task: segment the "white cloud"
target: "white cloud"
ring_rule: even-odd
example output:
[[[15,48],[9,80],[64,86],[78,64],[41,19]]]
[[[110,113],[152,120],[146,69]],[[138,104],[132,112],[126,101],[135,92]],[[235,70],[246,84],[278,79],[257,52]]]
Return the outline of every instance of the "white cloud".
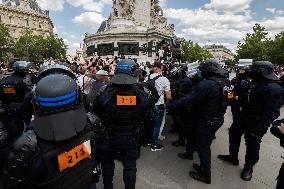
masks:
[[[58,32],[58,30],[56,26],[54,26],[53,31],[53,33],[57,34]]]
[[[199,9],[195,10],[187,9],[166,9],[165,13],[167,17],[179,23],[178,26],[182,28],[183,35],[194,39],[210,40],[217,39],[221,38],[228,41],[241,39],[239,37],[243,36],[244,32],[249,30],[252,26],[249,22],[252,16],[248,15],[240,15],[228,13],[221,14],[213,10],[209,10]]]
[[[112,0],[102,0],[98,1],[90,0],[66,0],[69,4],[75,7],[81,7],[86,10],[89,11],[95,11],[101,13],[103,10],[105,6],[105,5],[110,4],[112,4]]]
[[[160,5],[161,7],[165,7],[166,5],[167,0],[160,0]]]
[[[284,10],[276,10],[276,14],[283,15],[284,14]]]
[[[63,0],[37,0],[38,3],[41,8],[45,10],[61,11],[64,9],[64,5],[65,1]]]
[[[266,8],[267,11],[273,14],[280,15],[284,14],[284,10],[273,8]]]
[[[89,11],[91,11],[102,12],[105,6],[105,5],[109,5],[112,4],[112,0],[71,0],[37,0],[38,4],[44,9],[47,10],[58,11],[62,11],[64,8],[64,4],[67,3],[77,8],[77,7],[81,7],[86,10]],[[1,0],[0,0],[1,3],[3,1]]]
[[[251,0],[228,1],[218,0],[211,0],[211,2],[198,9],[191,9],[187,8],[181,9],[175,9],[171,8],[165,9],[164,13],[171,23],[178,23],[177,26],[179,32],[178,36],[184,37],[200,44],[205,44],[209,41],[215,43],[224,45],[234,52],[236,51],[237,43],[243,39],[247,33],[251,32],[254,24],[258,23],[265,27],[269,31],[270,37],[272,37],[283,30],[283,25],[279,24],[284,22],[284,16],[279,15],[280,12],[272,18],[268,19],[256,20],[253,13],[249,9]],[[235,9],[236,5],[240,8]],[[278,12],[276,8],[275,13]]]
[[[263,20],[259,22],[258,23],[266,28],[268,32],[269,36],[269,37],[274,38],[274,36],[282,31],[283,31],[283,25],[279,23],[284,23],[284,16],[280,17],[282,16],[277,16],[271,19]]]
[[[212,9],[217,11],[226,12],[228,11],[233,12],[243,12],[248,9],[250,8],[250,3],[253,1],[251,0],[211,0],[211,2],[207,4],[205,4],[205,8],[210,9]]]
[[[73,48],[77,48],[75,49],[80,48],[81,44],[79,43],[74,43],[70,46]]]
[[[276,10],[276,8],[266,8],[267,11],[273,14],[275,14]]]
[[[63,38],[64,43],[69,47],[72,43],[71,41],[65,38]]]
[[[77,24],[84,26],[91,27],[93,29],[97,29],[104,20],[107,20],[102,15],[96,12],[85,12],[80,15],[75,17],[72,21]]]
[[[98,2],[94,2],[93,0],[67,0],[68,3],[75,7],[79,7],[81,6],[86,10],[91,11],[102,12],[103,8],[103,4],[102,4]]]

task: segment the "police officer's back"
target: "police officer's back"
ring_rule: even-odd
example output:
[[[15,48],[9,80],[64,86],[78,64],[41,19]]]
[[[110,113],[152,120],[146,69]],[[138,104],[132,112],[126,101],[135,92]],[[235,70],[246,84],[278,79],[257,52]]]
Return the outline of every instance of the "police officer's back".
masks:
[[[120,155],[124,169],[123,176],[126,189],[134,189],[136,181],[136,161],[138,157],[138,149],[137,138],[144,126],[145,116],[149,110],[149,103],[148,96],[143,87],[138,84],[138,65],[131,60],[126,60],[126,59],[119,62],[116,67],[115,74],[111,81],[111,84],[103,89],[97,98],[96,102],[94,103],[96,112],[102,120],[104,126],[107,130],[108,140],[100,143],[98,146],[98,155],[102,165],[103,181],[105,189],[113,189],[114,160],[118,154]]]
[[[248,98],[248,102],[244,104],[239,117],[232,125],[229,132],[229,142],[230,144],[229,149],[230,155],[218,155],[219,159],[226,161],[234,165],[239,165],[238,154],[242,135],[245,134],[246,146],[246,155],[244,168],[241,175],[241,178],[246,181],[250,181],[252,177],[253,168],[259,159],[259,155],[260,145],[262,141],[262,138],[266,133],[270,125],[280,114],[280,109],[283,104],[283,97],[284,91],[280,83],[278,78],[274,73],[274,66],[271,62],[263,61],[256,61],[251,67],[251,76],[253,85],[249,92]]]
[[[27,131],[13,144],[13,148],[4,167],[4,184],[5,188],[46,188],[50,189],[54,188],[59,189],[81,188],[84,189],[95,188],[95,177],[94,172],[97,166],[94,158],[95,132],[95,128],[100,125],[99,120],[91,114],[88,117],[82,104],[81,93],[75,79],[74,75],[66,70],[48,70],[48,73],[43,72],[33,92],[33,101],[35,113],[35,117],[31,129]]]
[[[194,165],[194,168],[198,171],[194,172],[190,172],[190,176],[195,179],[210,184],[211,182],[211,154],[210,147],[215,135],[215,132],[223,125],[224,119],[224,113],[226,112],[227,104],[227,97],[225,93],[224,94],[224,89],[229,85],[229,81],[226,78],[222,77],[228,73],[228,72],[222,68],[221,68],[219,64],[213,60],[209,60],[200,64],[199,69],[204,79],[198,85],[191,93],[184,97],[174,102],[169,108],[176,109],[181,108],[187,106],[194,106],[196,110],[196,115],[198,116],[197,127],[195,133],[195,142],[197,150],[200,160],[200,165]]]

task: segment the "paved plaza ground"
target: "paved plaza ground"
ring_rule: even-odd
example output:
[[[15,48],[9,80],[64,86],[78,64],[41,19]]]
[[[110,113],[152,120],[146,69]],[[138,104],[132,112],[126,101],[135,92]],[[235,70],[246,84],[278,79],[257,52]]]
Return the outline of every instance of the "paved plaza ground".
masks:
[[[192,167],[193,162],[200,163],[196,153],[194,157],[194,161],[184,160],[178,158],[176,153],[183,152],[184,148],[176,148],[171,145],[172,141],[176,140],[177,136],[174,134],[168,134],[169,127],[166,127],[164,134],[167,138],[160,143],[165,144],[165,150],[158,152],[151,152],[149,148],[143,148],[141,158],[138,162],[137,185],[136,189],[274,189],[276,185],[276,178],[283,160],[281,156],[284,155],[284,149],[281,148],[279,144],[279,140],[270,134],[270,131],[264,138],[261,147],[260,160],[255,168],[252,181],[248,182],[242,181],[239,176],[243,168],[245,153],[245,149],[244,138],[242,141],[240,153],[239,157],[241,166],[235,167],[225,163],[217,159],[218,154],[228,154],[228,129],[232,121],[230,109],[229,107],[225,119],[225,125],[220,129],[216,135],[217,139],[212,143],[212,184],[208,185],[198,182],[189,177],[189,171],[194,169]],[[115,189],[123,189],[122,168],[121,163],[116,162],[116,168],[114,182]],[[171,124],[171,117],[167,117],[167,125]],[[100,182],[98,189],[104,188]],[[281,117],[283,117],[284,109],[283,109]]]

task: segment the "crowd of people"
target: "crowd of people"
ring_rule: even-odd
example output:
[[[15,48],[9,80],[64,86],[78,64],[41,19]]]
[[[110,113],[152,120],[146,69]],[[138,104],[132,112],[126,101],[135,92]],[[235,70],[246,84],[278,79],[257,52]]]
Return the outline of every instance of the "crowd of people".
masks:
[[[284,93],[283,84],[274,72],[275,68],[272,63],[265,61],[256,61],[249,67],[236,67],[237,76],[230,82],[229,78],[229,72],[225,69],[215,60],[207,60],[200,63],[193,73],[188,64],[154,62],[150,63],[140,64],[135,60],[121,58],[105,59],[98,57],[82,63],[50,60],[46,60],[41,64],[34,65],[28,62],[16,61],[11,67],[13,71],[8,69],[10,74],[5,76],[1,79],[0,92],[2,105],[1,109],[0,140],[1,183],[3,188],[60,188],[64,189],[69,188],[95,189],[101,173],[105,189],[113,189],[113,179],[116,159],[120,160],[124,166],[123,177],[126,189],[134,189],[136,182],[136,162],[140,155],[140,147],[149,146],[152,152],[163,150],[164,146],[158,141],[163,138],[162,133],[167,113],[173,117],[174,124],[171,132],[178,132],[178,140],[173,142],[173,146],[186,146],[186,152],[177,154],[179,158],[192,160],[194,152],[198,154],[200,164],[193,164],[194,171],[189,172],[193,179],[209,184],[211,183],[211,144],[215,138],[215,134],[224,123],[224,116],[228,106],[231,106],[233,122],[229,132],[229,155],[219,155],[218,158],[238,167],[239,163],[238,154],[242,135],[246,136],[246,154],[245,163],[241,176],[242,180],[249,181],[253,178],[253,169],[259,159],[259,151],[262,139],[273,122],[280,116],[280,109],[284,102],[283,97]],[[283,142],[284,138],[284,120],[275,121],[270,131]],[[280,171],[277,189],[283,188],[284,165]],[[1,72],[5,71],[6,67],[1,67]]]

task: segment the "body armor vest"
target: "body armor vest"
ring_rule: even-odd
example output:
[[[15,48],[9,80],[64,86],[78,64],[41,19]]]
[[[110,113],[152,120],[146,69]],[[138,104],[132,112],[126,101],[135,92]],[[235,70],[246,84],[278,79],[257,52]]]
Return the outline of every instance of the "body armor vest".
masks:
[[[232,80],[232,84],[234,85],[234,91],[236,95],[237,97],[238,95],[238,103],[242,106],[247,103],[248,96],[248,92],[249,92],[251,86],[251,82],[250,82],[249,78],[237,78],[237,77]]]
[[[208,79],[216,82],[219,88],[219,95],[207,99],[202,101],[198,106],[197,108],[199,112],[201,117],[206,119],[217,118],[223,118],[224,115],[226,111],[228,103],[228,91],[226,91],[226,88],[230,86],[230,82],[226,79],[222,78],[212,77]]]
[[[258,120],[262,115],[265,109],[264,106],[263,102],[265,102],[266,101],[262,98],[265,98],[266,95],[264,95],[270,92],[267,89],[271,90],[270,89],[269,85],[280,85],[277,83],[272,81],[270,82],[263,82],[255,84],[250,90],[249,92],[247,102],[249,102],[245,104],[242,112],[243,112],[244,117],[248,117],[251,119]]]
[[[38,181],[36,188],[45,189],[79,189],[88,189],[94,182],[94,174],[93,172],[96,167],[96,162],[94,158],[93,145],[92,147],[93,141],[94,133],[88,129],[85,129],[82,133],[74,138],[70,139],[66,141],[54,143],[48,141],[38,140],[40,148],[40,154],[46,166],[48,171],[43,178]]]
[[[129,135],[136,134],[143,125],[144,118],[143,111],[141,107],[143,91],[136,84],[131,86],[116,86],[108,87],[108,89],[111,94],[111,98],[107,104],[105,110],[104,125],[109,129],[112,134],[122,134]]]

